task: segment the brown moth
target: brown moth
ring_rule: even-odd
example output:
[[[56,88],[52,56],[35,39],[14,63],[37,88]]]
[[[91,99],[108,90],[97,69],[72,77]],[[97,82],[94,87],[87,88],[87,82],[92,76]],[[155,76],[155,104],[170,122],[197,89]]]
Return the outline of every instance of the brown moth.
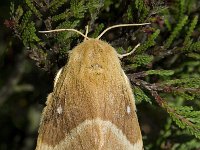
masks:
[[[67,29],[53,30],[56,31],[61,31],[66,30],[78,32],[80,34],[85,37],[85,41],[81,43],[72,50],[67,64],[58,73],[55,80],[53,92],[49,94],[42,116],[39,131],[36,150],[142,150],[143,146],[142,137],[136,113],[136,109],[135,102],[131,87],[128,79],[120,65],[119,55],[113,47],[107,43],[98,39],[109,29],[122,26],[145,25],[143,24],[127,24],[125,25],[119,25],[111,27],[105,30],[95,39],[89,38],[78,31],[73,29]]]

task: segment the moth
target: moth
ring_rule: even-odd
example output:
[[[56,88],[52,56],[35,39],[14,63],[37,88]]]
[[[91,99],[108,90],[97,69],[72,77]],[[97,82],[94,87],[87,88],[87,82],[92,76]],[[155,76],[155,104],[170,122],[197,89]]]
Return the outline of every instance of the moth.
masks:
[[[144,23],[142,24],[126,24],[113,26],[103,31],[96,39],[87,37],[87,32],[85,35],[82,33],[74,29],[62,29],[47,31],[45,32],[62,31],[68,30],[76,32],[85,37],[84,41],[78,45],[71,51],[68,62],[58,73],[55,79],[53,92],[48,95],[46,106],[43,111],[38,136],[36,150],[142,150],[143,146],[142,137],[136,113],[136,109],[134,97],[129,81],[121,66],[119,57],[123,57],[128,54],[119,55],[111,45],[99,39],[104,33],[113,28],[125,26],[144,25],[149,23]]]

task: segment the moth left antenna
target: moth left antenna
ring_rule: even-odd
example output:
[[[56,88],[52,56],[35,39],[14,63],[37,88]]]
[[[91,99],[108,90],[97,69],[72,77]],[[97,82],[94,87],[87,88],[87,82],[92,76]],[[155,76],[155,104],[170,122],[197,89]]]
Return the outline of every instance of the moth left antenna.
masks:
[[[72,31],[77,33],[84,37],[84,39],[88,39],[89,40],[89,38],[87,36],[87,34],[85,35],[81,32],[75,29],[55,29],[55,30],[41,31],[38,32],[41,33],[46,33],[57,32],[68,31]]]
[[[100,39],[106,32],[114,28],[122,27],[135,26],[139,26],[151,24],[152,23],[143,23],[139,24],[122,24],[116,25],[109,27],[102,32],[96,39]]]

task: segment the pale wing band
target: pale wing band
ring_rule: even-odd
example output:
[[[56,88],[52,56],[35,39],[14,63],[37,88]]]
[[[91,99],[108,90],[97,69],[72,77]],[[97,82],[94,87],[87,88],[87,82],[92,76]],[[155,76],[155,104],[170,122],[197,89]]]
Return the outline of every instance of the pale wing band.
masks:
[[[92,149],[105,150],[142,150],[143,148],[143,144],[141,139],[139,139],[136,143],[132,144],[128,141],[127,137],[123,134],[121,130],[118,129],[116,125],[115,125],[109,121],[104,121],[98,118],[97,119],[91,120],[87,120],[80,124],[75,128],[73,130],[72,129],[70,134],[69,134],[65,136],[67,137],[54,147],[47,145],[41,141],[37,141],[40,142],[40,147],[37,147],[36,150],[80,150],[90,148],[90,144],[86,136],[91,134],[88,132],[92,132],[92,134],[97,136],[92,136],[95,143],[93,147]],[[81,138],[83,138],[83,141],[81,140],[84,143],[80,143],[80,139]],[[94,147],[96,145],[98,145],[98,149]],[[85,136],[81,137],[83,136],[81,135],[87,135]],[[98,133],[97,135],[97,131],[98,129]],[[88,141],[88,143],[86,142],[85,141]]]

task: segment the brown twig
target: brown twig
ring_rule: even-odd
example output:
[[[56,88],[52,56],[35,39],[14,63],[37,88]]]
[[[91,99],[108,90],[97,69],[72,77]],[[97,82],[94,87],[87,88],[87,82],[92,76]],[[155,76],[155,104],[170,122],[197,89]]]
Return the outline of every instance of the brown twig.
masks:
[[[195,90],[196,89],[184,88],[186,89],[182,88],[172,87],[167,87],[167,86],[163,88],[164,87],[162,87],[156,83],[151,84],[145,81],[138,79],[134,78],[132,75],[128,75],[130,79],[130,81],[137,85],[142,87],[148,90],[154,98],[155,100],[158,104],[160,106],[165,109],[168,113],[172,113],[177,118],[189,126],[190,126],[194,127],[195,125],[186,118],[185,117],[178,114],[176,112],[173,108],[169,107],[168,103],[158,94],[158,91],[164,91],[171,92],[175,90],[183,91],[187,90],[192,91],[198,91],[199,93],[199,89]]]
[[[190,88],[178,87],[167,85],[163,85],[160,83],[149,83],[143,80],[137,78],[142,78],[148,75],[145,71],[143,71],[141,72],[130,74],[128,75],[133,82],[134,83],[137,85],[143,85],[145,88],[150,89],[155,91],[159,91],[167,93],[178,92],[192,92],[198,94],[196,93],[200,93],[200,88]]]

